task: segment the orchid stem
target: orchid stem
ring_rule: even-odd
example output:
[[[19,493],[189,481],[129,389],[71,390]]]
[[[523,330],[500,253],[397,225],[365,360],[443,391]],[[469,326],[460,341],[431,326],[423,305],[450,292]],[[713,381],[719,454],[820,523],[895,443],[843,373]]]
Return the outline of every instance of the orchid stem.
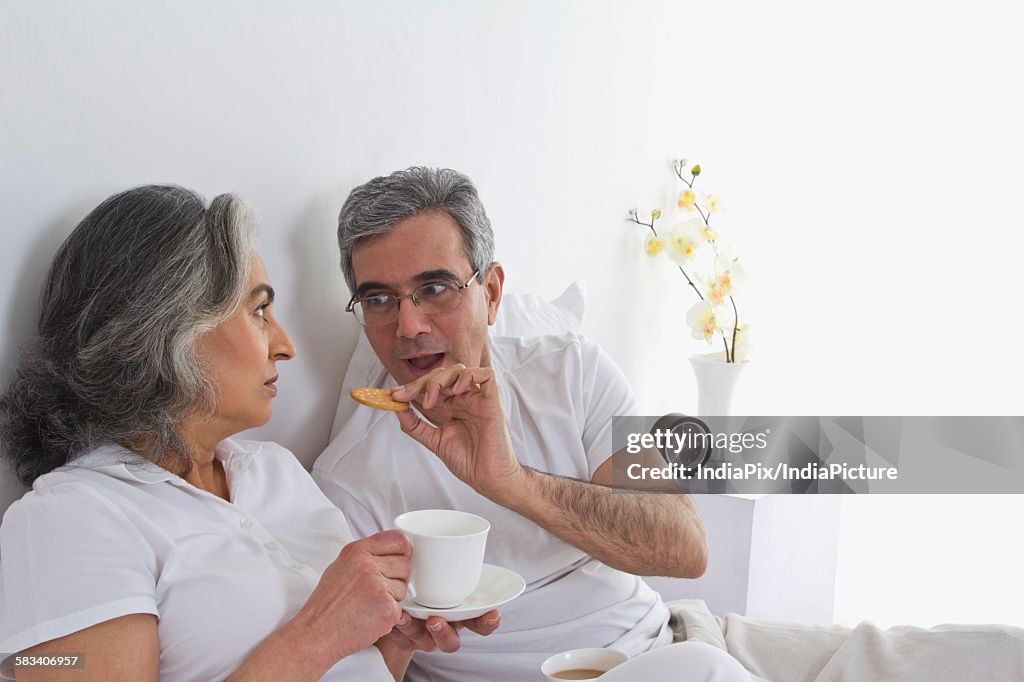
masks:
[[[733,296],[729,295],[729,299],[734,309],[734,326],[732,338],[732,358],[731,362],[736,363],[736,341],[738,330],[739,319],[737,306],[736,305]]]
[[[698,212],[704,221],[706,226],[709,226],[709,220],[710,212],[706,217],[698,204],[694,203],[694,207]]]
[[[677,265],[680,271],[686,279],[688,283],[694,290],[698,296],[701,301],[705,301],[704,297],[696,286],[693,282],[689,277],[681,265]]]

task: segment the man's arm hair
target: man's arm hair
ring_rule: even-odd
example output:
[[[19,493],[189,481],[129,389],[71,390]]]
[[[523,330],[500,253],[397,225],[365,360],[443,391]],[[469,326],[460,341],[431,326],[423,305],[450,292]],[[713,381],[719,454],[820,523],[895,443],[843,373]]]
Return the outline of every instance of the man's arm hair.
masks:
[[[683,493],[657,493],[618,489],[585,481],[547,474],[524,466],[524,489],[510,499],[496,501],[524,516],[611,567],[638,575],[662,575],[675,577],[696,578],[705,572],[708,553],[706,531],[692,499]]]

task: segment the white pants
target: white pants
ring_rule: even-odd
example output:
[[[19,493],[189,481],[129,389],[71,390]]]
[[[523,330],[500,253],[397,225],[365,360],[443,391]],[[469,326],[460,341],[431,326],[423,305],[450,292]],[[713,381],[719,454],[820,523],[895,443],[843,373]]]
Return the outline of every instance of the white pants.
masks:
[[[601,676],[601,682],[751,682],[751,678],[742,666],[724,650],[702,642],[681,642],[653,650],[624,663]]]

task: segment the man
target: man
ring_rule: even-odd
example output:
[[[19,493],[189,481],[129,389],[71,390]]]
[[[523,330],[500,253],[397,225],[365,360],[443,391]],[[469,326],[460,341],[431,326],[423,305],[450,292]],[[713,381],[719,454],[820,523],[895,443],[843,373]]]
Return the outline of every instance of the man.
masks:
[[[416,404],[417,411],[366,414],[346,425],[314,465],[313,474],[325,493],[344,510],[359,537],[392,527],[393,518],[404,511],[426,508],[452,508],[476,513],[492,522],[485,561],[519,572],[527,581],[526,593],[502,607],[502,626],[486,640],[468,636],[459,652],[444,657],[417,653],[407,675],[410,680],[521,680],[537,678],[540,664],[551,653],[578,647],[613,647],[633,655],[671,642],[666,605],[637,575],[700,576],[706,568],[707,546],[705,529],[689,496],[619,492],[611,488],[611,420],[614,415],[635,413],[635,402],[623,374],[599,348],[574,334],[523,339],[488,337],[501,303],[504,271],[493,258],[494,240],[489,221],[470,179],[452,170],[412,168],[366,182],[351,193],[340,212],[338,234],[343,272],[353,296],[349,306],[397,388],[392,398]]]

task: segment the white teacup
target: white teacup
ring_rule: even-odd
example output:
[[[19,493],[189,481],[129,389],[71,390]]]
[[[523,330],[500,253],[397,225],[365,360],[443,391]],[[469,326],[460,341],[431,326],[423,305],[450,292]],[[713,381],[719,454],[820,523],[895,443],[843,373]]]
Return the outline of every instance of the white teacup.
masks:
[[[395,518],[395,526],[407,536],[413,547],[410,593],[416,603],[429,608],[451,608],[459,605],[476,589],[480,580],[487,535],[490,528],[489,522],[478,515],[453,510],[429,509],[404,513]]]
[[[615,649],[595,648],[584,648],[566,651],[554,655],[545,660],[540,669],[547,682],[561,682],[565,680],[587,680],[599,678],[603,673],[628,660],[628,656],[624,653]]]

